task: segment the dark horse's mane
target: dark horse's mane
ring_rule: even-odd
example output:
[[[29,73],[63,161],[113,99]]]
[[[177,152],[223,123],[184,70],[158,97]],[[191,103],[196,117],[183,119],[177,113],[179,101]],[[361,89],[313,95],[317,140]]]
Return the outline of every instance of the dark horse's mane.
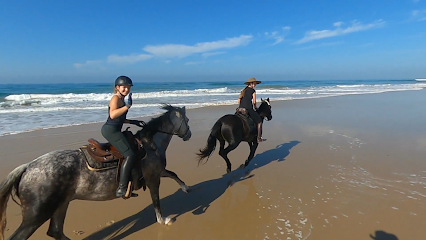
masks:
[[[142,129],[138,131],[138,134],[141,134],[151,140],[154,135],[160,128],[164,122],[164,118],[169,118],[172,111],[178,111],[183,114],[182,109],[178,107],[173,107],[172,105],[168,104],[162,104],[161,109],[162,109],[167,111],[161,115],[157,117],[153,118],[148,122],[146,124]]]

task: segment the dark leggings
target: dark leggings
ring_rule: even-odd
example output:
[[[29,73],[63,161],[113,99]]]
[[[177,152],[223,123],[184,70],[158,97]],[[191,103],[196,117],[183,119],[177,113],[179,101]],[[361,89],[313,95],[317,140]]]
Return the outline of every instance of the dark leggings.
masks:
[[[128,142],[125,136],[121,131],[121,126],[110,125],[105,123],[102,127],[101,132],[104,138],[110,143],[125,157],[135,155],[134,151],[133,151]]]
[[[249,115],[253,120],[256,124],[262,123],[261,122],[261,118],[258,113],[251,108],[247,109]]]

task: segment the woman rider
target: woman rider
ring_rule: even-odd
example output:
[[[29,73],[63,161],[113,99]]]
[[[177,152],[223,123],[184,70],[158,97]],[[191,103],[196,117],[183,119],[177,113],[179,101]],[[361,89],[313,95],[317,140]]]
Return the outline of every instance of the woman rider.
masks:
[[[132,170],[136,160],[136,154],[127,140],[125,136],[121,131],[123,123],[128,123],[138,125],[140,121],[125,119],[128,111],[132,105],[132,94],[130,90],[133,85],[132,80],[126,76],[120,76],[115,81],[114,95],[112,97],[109,103],[108,113],[108,118],[106,122],[102,127],[101,132],[104,138],[116,148],[125,158],[125,159],[121,167],[119,185],[116,191],[116,197],[124,197],[125,193],[126,193]],[[132,196],[137,196],[137,194],[132,193]],[[128,99],[124,100],[127,95]]]
[[[262,121],[260,116],[259,115],[253,108],[257,109],[256,104],[256,94],[255,89],[256,85],[261,83],[261,81],[257,81],[255,78],[251,78],[246,82],[245,83],[247,86],[242,90],[238,100],[239,106],[241,108],[245,108],[247,111],[249,115],[253,120],[257,126],[257,130],[258,132],[257,137],[257,141],[259,142],[266,141],[266,139],[262,138]]]

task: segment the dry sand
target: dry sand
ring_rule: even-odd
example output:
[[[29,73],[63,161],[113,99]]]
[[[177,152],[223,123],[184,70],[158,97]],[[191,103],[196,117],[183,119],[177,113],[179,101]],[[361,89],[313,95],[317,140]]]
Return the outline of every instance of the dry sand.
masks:
[[[352,239],[356,240],[365,239],[389,240],[423,239],[426,232],[424,228],[426,212],[426,127],[424,127],[426,90],[410,92],[401,92],[291,101],[272,102],[273,120],[264,124],[264,136],[269,141],[261,143],[247,172],[236,168],[248,157],[248,145],[244,142],[229,155],[233,166],[233,172],[225,175],[226,167],[224,160],[215,152],[206,164],[197,167],[195,151],[204,146],[211,126],[222,115],[233,112],[236,106],[226,106],[187,110],[193,135],[189,142],[184,142],[175,136],[167,152],[169,169],[174,171],[194,190],[188,194],[183,193],[172,179],[162,179],[160,190],[161,203],[164,214],[176,217],[176,221],[171,227],[157,224],[148,192],[139,191],[139,197],[126,200],[119,199],[106,202],[73,201],[70,205],[65,224],[65,234],[72,239],[295,239]],[[100,131],[101,123],[45,130],[0,137],[1,166],[0,178],[4,179],[12,169],[49,151],[59,149],[75,149],[86,143],[87,139],[92,137],[103,141]],[[19,226],[21,218],[19,206],[9,200],[6,238]],[[45,234],[49,223],[45,223],[30,239],[49,239]]]

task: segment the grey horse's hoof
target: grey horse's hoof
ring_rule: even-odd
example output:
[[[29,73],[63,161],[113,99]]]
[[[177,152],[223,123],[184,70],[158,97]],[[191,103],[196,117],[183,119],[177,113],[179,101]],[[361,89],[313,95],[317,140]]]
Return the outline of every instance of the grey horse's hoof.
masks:
[[[228,174],[232,171],[231,170],[230,168],[227,168],[226,172],[227,170],[227,174]]]
[[[192,191],[190,187],[186,186],[182,188],[182,191],[186,193],[190,193]]]
[[[161,224],[168,225],[172,225],[175,221],[176,220],[170,217],[164,217],[166,218],[157,219],[157,222]]]

